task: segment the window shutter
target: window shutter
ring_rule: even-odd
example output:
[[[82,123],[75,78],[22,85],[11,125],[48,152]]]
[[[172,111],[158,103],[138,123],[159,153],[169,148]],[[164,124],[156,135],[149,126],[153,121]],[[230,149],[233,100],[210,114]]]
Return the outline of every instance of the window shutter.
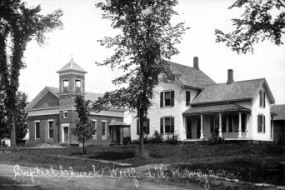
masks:
[[[171,91],[171,106],[174,106],[174,91]]]
[[[160,107],[163,107],[163,92],[161,92],[160,95]]]
[[[138,132],[140,132],[139,129],[140,131],[139,123],[139,119],[137,119],[137,135],[141,134]]]
[[[265,116],[263,116],[263,131],[265,134]]]
[[[163,118],[160,118],[160,133],[163,134]]]
[[[260,132],[261,121],[260,116],[259,114],[258,116],[258,132]]]
[[[186,106],[190,105],[190,98],[191,96],[190,91],[186,91]]]
[[[171,132],[173,135],[174,131],[174,117],[171,117]]]
[[[147,121],[146,134],[149,134],[150,126],[150,121],[148,117]]]

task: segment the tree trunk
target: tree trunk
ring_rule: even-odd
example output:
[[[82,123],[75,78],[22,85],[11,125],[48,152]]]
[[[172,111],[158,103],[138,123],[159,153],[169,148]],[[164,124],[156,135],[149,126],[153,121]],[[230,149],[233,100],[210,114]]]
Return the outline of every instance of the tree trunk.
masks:
[[[140,140],[139,153],[141,157],[144,157],[145,156],[144,141],[144,130],[143,126],[144,122],[144,113],[142,109],[140,109],[139,112],[139,116],[140,130],[139,128],[140,134]]]
[[[11,148],[16,148],[16,140],[15,125],[15,116],[13,111],[11,114],[11,123],[10,136],[11,144]]]

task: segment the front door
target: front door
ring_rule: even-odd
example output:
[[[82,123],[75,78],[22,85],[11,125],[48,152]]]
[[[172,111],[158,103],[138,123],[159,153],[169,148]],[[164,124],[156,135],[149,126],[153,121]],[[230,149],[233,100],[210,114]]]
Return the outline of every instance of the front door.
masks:
[[[114,143],[120,143],[120,128],[117,126],[113,126],[115,127],[110,127],[111,135],[111,141]]]
[[[69,138],[67,137],[69,137],[68,134],[68,127],[63,127],[64,136],[63,141],[64,143],[68,143]]]
[[[187,139],[191,139],[192,138],[191,125],[192,125],[191,120],[190,118],[187,118],[186,121],[187,124],[185,125],[187,126],[186,131],[186,137]]]

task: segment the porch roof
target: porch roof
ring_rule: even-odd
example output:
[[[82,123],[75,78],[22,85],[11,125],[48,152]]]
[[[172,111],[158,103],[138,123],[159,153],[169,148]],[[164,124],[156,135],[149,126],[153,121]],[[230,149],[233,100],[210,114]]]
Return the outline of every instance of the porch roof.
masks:
[[[251,110],[242,106],[235,104],[226,104],[224,105],[213,105],[209,106],[193,107],[190,108],[184,112],[183,111],[183,115],[193,115],[207,113],[211,113],[226,112],[241,111],[250,112]]]
[[[113,121],[108,125],[111,126],[130,126],[130,125],[125,123],[121,121]]]

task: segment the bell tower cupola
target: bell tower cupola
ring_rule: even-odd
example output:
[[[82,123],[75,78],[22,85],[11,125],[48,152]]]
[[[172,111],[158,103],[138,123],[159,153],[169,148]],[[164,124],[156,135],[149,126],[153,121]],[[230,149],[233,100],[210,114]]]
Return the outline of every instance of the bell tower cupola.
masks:
[[[85,75],[87,72],[77,64],[74,62],[73,57],[68,63],[59,70],[57,72],[59,75],[59,90],[60,102],[61,108],[68,109],[70,109],[74,107],[74,100],[75,96],[79,94],[84,95],[85,93]]]

